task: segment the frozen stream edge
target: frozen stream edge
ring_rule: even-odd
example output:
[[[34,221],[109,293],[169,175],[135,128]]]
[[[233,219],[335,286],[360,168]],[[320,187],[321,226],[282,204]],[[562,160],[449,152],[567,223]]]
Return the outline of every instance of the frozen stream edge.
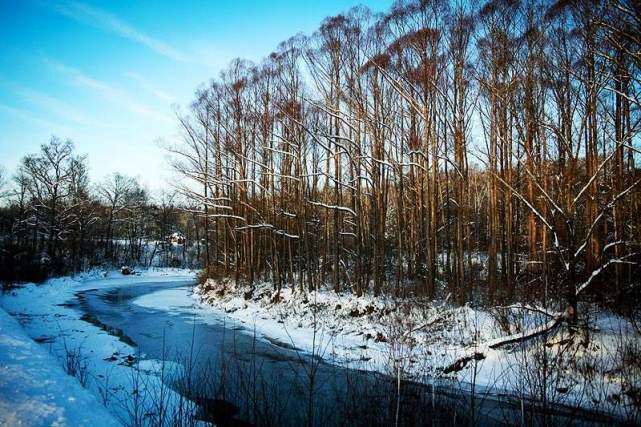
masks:
[[[123,276],[117,271],[107,273],[96,271],[76,276],[52,279],[41,285],[30,284],[13,290],[0,298],[0,306],[20,323],[25,333],[35,341],[29,340],[27,351],[18,362],[28,368],[30,358],[39,359],[48,356],[48,368],[63,374],[55,377],[64,379],[64,384],[72,383],[68,396],[91,403],[91,414],[84,423],[78,414],[70,413],[76,418],[63,420],[62,425],[72,425],[109,426],[130,423],[132,409],[130,401],[132,392],[142,382],[151,393],[164,387],[157,371],[162,361],[150,360],[141,360],[136,369],[123,363],[129,356],[140,359],[136,349],[99,328],[81,319],[82,312],[76,309],[75,294],[86,290],[116,288],[136,283],[190,280],[195,280],[195,271],[176,269],[153,269],[134,276]],[[65,373],[62,367],[68,349],[80,351],[87,370],[86,391],[78,381]],[[166,413],[171,413],[181,405],[188,411],[195,411],[195,404],[187,401],[179,394],[164,386]],[[20,421],[17,425],[50,425],[43,417],[40,421],[30,418],[22,411],[14,416]],[[4,424],[5,418],[15,421],[10,412],[0,405],[0,424]],[[0,348],[10,343],[5,332],[5,325],[0,332]],[[4,375],[0,375],[0,393],[11,385]],[[143,403],[147,408],[153,407],[154,402],[148,401]],[[1,359],[3,372],[6,368],[4,359]],[[105,412],[103,404],[108,408],[111,417]],[[37,346],[36,341],[44,344]],[[181,367],[169,367],[176,370]]]

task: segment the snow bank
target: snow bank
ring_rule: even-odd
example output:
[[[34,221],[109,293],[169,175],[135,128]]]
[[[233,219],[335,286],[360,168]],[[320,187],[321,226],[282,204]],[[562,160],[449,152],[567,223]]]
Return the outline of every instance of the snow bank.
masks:
[[[429,303],[365,295],[358,297],[352,294],[321,290],[302,294],[289,288],[282,289],[276,297],[271,284],[263,282],[255,284],[253,292],[228,280],[217,282],[211,280],[195,289],[195,298],[265,337],[287,343],[306,352],[318,354],[336,363],[354,368],[370,370],[392,375],[397,375],[400,359],[412,359],[410,365],[402,367],[405,376],[418,380],[427,370],[433,371],[434,367],[445,366],[477,340],[489,340],[500,336],[500,330],[494,318],[488,313],[467,307],[458,307],[442,303]]]
[[[0,308],[0,425],[13,426],[41,426],[47,425],[66,426],[115,426],[120,425],[94,395],[82,387],[76,379],[66,374],[57,360],[43,348],[29,338],[18,323]]]
[[[262,282],[254,285],[253,290],[236,284],[231,280],[208,281],[197,288],[194,298],[237,321],[269,340],[274,340],[322,357],[330,362],[359,369],[365,369],[424,382],[448,380],[468,391],[475,389],[477,393],[512,396],[581,407],[600,412],[614,413],[626,418],[638,416],[641,405],[641,339],[629,321],[613,314],[591,309],[588,325],[583,331],[572,331],[563,326],[546,335],[496,348],[489,347],[500,339],[537,329],[551,320],[545,309],[526,306],[496,307],[492,309],[482,309],[424,300],[404,300],[366,295],[358,297],[350,293],[335,293],[329,290],[302,293],[287,287],[276,294],[271,284]],[[546,378],[541,377],[547,365]]]
[[[163,361],[142,361],[136,349],[94,325],[81,319],[82,313],[74,308],[74,296],[77,292],[90,289],[105,289],[147,282],[171,281],[195,278],[195,272],[181,269],[151,269],[135,275],[124,276],[118,272],[94,271],[76,276],[52,279],[41,285],[29,284],[0,297],[0,303],[6,312],[17,318],[27,334],[43,344],[39,346],[30,340],[30,347],[21,354],[16,353],[15,365],[7,372],[14,376],[0,375],[0,402],[0,425],[13,425],[30,411],[29,389],[38,382],[26,382],[24,394],[11,395],[11,382],[24,381],[20,377],[23,368],[30,372],[30,353],[36,354],[36,360],[47,355],[47,361],[41,363],[63,374],[75,387],[62,394],[46,388],[42,391],[54,402],[61,402],[65,399],[84,401],[92,396],[92,411],[86,423],[94,426],[109,425],[109,420],[114,418],[125,425],[149,425],[157,423],[160,390],[162,390],[164,414],[174,414],[180,411],[185,415],[195,410],[195,406],[164,385],[154,366],[163,366]],[[78,367],[84,371],[85,390],[76,379],[65,375],[62,366],[66,365],[69,352],[77,356]],[[41,418],[27,418],[23,425],[56,425],[57,413],[54,406],[50,415],[45,415]],[[24,402],[25,407],[5,424],[3,417],[12,416],[9,407]],[[84,425],[79,411],[77,418],[61,425]],[[104,423],[97,421],[100,414],[107,414]],[[170,416],[165,415],[164,424],[171,424]],[[132,402],[132,392],[138,396],[136,403]],[[40,378],[45,378],[49,375],[44,370]],[[46,413],[47,407],[43,406],[39,411]],[[6,343],[12,343],[9,334]],[[14,326],[17,322],[9,318]]]

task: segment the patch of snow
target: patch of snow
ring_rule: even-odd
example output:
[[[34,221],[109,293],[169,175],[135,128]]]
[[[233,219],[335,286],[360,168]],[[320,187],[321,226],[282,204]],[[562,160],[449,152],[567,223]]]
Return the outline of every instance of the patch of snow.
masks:
[[[212,319],[231,318],[270,341],[275,340],[324,358],[329,362],[354,368],[374,371],[428,383],[448,379],[468,390],[475,389],[477,393],[506,394],[540,399],[538,383],[544,362],[553,365],[547,379],[546,400],[627,416],[638,409],[633,400],[639,389],[638,381],[641,377],[641,364],[631,365],[622,358],[625,353],[641,354],[639,334],[627,320],[615,315],[601,312],[591,317],[589,329],[594,331],[588,338],[579,333],[570,334],[564,326],[546,335],[494,349],[489,346],[507,337],[517,337],[544,327],[550,320],[550,311],[540,307],[522,306],[499,307],[489,310],[425,300],[398,300],[383,296],[365,295],[358,297],[350,293],[336,293],[330,290],[307,292],[285,288],[276,294],[272,284],[264,282],[255,283],[252,290],[227,279],[220,281],[209,280],[194,291],[193,298],[200,304],[196,310],[204,318],[202,304],[211,307],[216,314]],[[154,307],[167,306],[171,296],[158,294]],[[470,357],[452,370],[445,369],[465,357]]]
[[[142,360],[136,349],[92,324],[81,319],[81,313],[67,305],[78,291],[93,289],[106,289],[147,282],[156,282],[194,279],[197,272],[183,269],[158,269],[154,268],[131,275],[123,275],[118,271],[105,272],[97,270],[75,276],[52,279],[43,284],[28,284],[0,298],[0,303],[6,312],[16,317],[28,335],[43,341],[42,345],[32,344],[40,353],[49,354],[49,365],[61,371],[69,351],[77,353],[83,368],[88,373],[84,390],[72,376],[67,378],[75,383],[84,394],[75,389],[70,389],[69,397],[95,396],[93,401],[97,414],[105,412],[104,406],[122,425],[157,424],[159,396],[162,389],[164,414],[178,413],[189,414],[196,410],[195,405],[167,387],[153,368],[163,366],[163,362]],[[168,373],[181,372],[182,367],[164,361],[165,379]],[[32,350],[20,356],[27,365]],[[138,407],[134,408],[131,397],[138,393]],[[36,425],[57,425],[53,422],[35,422]],[[0,407],[0,421],[5,410]],[[34,425],[29,420],[23,425]],[[85,425],[73,422],[67,425]],[[0,374],[0,384],[5,378]],[[17,397],[14,401],[20,401],[23,397]],[[165,423],[170,423],[170,419],[164,419]],[[85,424],[102,425],[94,422]],[[21,368],[17,364],[16,373]],[[138,417],[145,419],[132,419]]]
[[[38,426],[42,425],[71,426],[116,426],[120,425],[92,393],[82,387],[76,378],[69,376],[51,354],[28,337],[16,320],[0,308],[0,425],[11,426]]]

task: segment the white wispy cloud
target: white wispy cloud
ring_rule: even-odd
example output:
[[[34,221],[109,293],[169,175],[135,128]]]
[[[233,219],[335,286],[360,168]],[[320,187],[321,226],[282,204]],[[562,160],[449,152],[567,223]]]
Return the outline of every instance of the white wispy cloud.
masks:
[[[0,104],[0,113],[8,114],[18,119],[38,126],[49,130],[47,131],[68,133],[72,130],[68,127],[59,123],[53,122],[38,116],[31,111],[3,104]]]
[[[130,71],[125,73],[125,77],[126,76],[133,80],[142,88],[158,98],[165,101],[172,103],[176,101],[175,97],[157,87],[150,81],[139,74],[135,72]]]
[[[218,70],[229,62],[235,55],[231,52],[223,49],[211,40],[190,40],[181,48],[152,36],[117,16],[105,10],[79,1],[63,0],[52,4],[52,9],[69,18],[81,23],[119,36],[139,44],[165,57],[175,61],[193,64],[214,70]]]
[[[148,48],[165,57],[178,61],[189,61],[189,57],[184,53],[170,44],[147,34],[112,14],[104,10],[81,2],[69,1],[64,1],[53,5],[54,9],[61,14],[84,24],[92,26],[115,34],[140,44]]]
[[[133,97],[123,90],[110,84],[91,77],[79,70],[49,59],[45,59],[45,62],[53,69],[68,78],[74,84],[89,89],[104,99],[140,116],[156,121],[160,122],[171,123],[171,118],[166,114],[158,111],[139,102]]]
[[[44,111],[49,115],[55,116],[69,122],[86,127],[104,127],[103,123],[85,114],[65,101],[33,89],[27,87],[16,85],[11,85],[12,91],[30,104]]]

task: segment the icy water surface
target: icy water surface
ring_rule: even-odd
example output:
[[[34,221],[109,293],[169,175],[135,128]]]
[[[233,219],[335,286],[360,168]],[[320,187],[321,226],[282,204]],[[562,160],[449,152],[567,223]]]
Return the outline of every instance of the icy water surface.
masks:
[[[527,404],[522,411],[521,403],[489,394],[472,397],[450,384],[443,384],[433,387],[408,382],[398,383],[394,378],[334,365],[300,351],[291,343],[267,339],[254,333],[252,325],[243,325],[228,319],[225,315],[197,304],[191,294],[193,281],[176,282],[144,283],[110,289],[88,290],[77,294],[84,318],[124,341],[137,347],[142,359],[166,360],[165,374],[167,384],[201,406],[203,418],[221,425],[309,425],[328,426],[351,425],[494,425],[537,424],[542,417]],[[596,425],[607,420],[588,422],[584,414],[567,408],[558,408],[546,416],[547,422],[563,425]],[[327,342],[318,352],[328,358],[332,349]]]

